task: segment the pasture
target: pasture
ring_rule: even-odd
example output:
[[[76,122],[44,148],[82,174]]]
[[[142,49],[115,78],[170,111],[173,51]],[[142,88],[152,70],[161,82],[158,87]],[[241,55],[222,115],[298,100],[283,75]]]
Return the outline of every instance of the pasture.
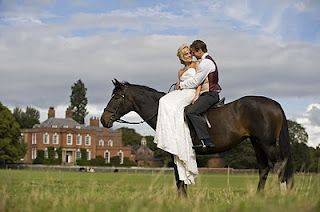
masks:
[[[320,211],[320,174],[305,174],[295,175],[295,185],[293,190],[287,193],[281,193],[277,184],[277,178],[272,176],[268,179],[265,192],[260,194],[255,194],[258,178],[257,174],[234,174],[230,176],[223,174],[200,174],[195,185],[188,187],[189,199],[178,199],[173,174],[155,173],[89,173],[54,171],[8,170],[0,170],[0,211],[258,211]]]

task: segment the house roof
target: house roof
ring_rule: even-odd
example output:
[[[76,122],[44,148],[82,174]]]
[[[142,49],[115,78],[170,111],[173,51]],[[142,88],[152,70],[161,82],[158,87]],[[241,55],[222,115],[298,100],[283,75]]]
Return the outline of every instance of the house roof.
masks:
[[[66,127],[71,128],[77,128],[75,127],[81,128],[85,128],[85,126],[80,124],[74,120],[70,118],[49,118],[43,122],[34,126],[34,128],[51,128],[53,127],[58,128],[62,128]]]

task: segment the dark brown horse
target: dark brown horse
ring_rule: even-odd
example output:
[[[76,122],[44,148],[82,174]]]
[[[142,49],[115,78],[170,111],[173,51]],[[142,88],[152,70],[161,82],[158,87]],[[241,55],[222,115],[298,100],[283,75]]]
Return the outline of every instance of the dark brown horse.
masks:
[[[210,152],[205,152],[209,154],[222,152],[232,148],[247,138],[249,138],[255,151],[257,160],[259,167],[259,176],[258,191],[263,190],[270,169],[277,167],[280,182],[285,183],[288,188],[291,188],[293,184],[293,168],[288,131],[287,121],[284,113],[279,103],[266,97],[254,96],[246,96],[218,108],[210,108],[207,114],[208,119],[211,124],[210,133],[215,143],[216,147]],[[113,83],[115,87],[112,94],[112,97],[104,111],[101,118],[101,122],[103,126],[108,128],[112,127],[114,121],[118,121],[124,115],[131,111],[136,111],[154,130],[156,127],[157,119],[157,115],[159,100],[165,93],[157,91],[149,87],[127,83],[121,83],[114,79]],[[180,181],[176,167],[174,167],[178,190],[181,194],[186,195],[186,187],[182,181]],[[198,152],[203,154],[204,152]]]

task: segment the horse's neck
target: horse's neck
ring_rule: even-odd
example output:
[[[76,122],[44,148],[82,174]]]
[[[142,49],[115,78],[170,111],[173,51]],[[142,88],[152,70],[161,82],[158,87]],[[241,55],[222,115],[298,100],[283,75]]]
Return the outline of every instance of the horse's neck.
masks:
[[[144,120],[154,129],[156,128],[157,116],[158,110],[159,100],[164,94],[165,93],[157,92],[153,91],[155,92],[147,91],[149,92],[138,92],[134,93],[133,97],[134,103],[134,111],[140,115],[143,120]]]

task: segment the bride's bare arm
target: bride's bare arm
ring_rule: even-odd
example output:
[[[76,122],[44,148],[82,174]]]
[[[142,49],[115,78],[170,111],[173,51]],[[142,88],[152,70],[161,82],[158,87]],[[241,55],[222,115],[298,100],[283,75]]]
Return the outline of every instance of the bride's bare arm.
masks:
[[[184,72],[184,68],[183,68],[179,70],[178,73],[178,80],[176,84],[175,89],[176,90],[180,89],[179,85],[180,83],[180,79],[182,75]]]
[[[196,89],[196,92],[192,100],[192,104],[199,98],[201,90],[201,86],[203,85],[199,85]],[[194,63],[192,64],[195,69],[196,70],[197,70],[199,63],[198,61],[194,61],[196,62],[192,62]]]

